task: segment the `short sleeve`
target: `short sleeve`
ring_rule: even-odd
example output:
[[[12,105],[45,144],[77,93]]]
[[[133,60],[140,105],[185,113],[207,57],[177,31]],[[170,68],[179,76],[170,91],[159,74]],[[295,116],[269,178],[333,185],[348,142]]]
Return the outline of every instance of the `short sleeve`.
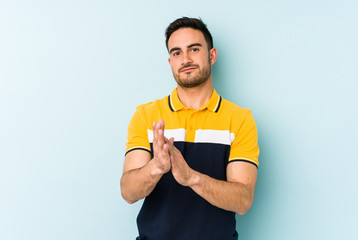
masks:
[[[125,154],[126,154],[131,151],[136,149],[140,149],[145,150],[151,152],[150,144],[148,138],[147,128],[144,120],[141,116],[141,110],[140,106],[138,107],[137,107],[136,111],[132,117],[129,124],[127,134],[127,140]]]
[[[250,110],[247,110],[241,119],[237,121],[239,126],[234,131],[235,137],[233,142],[232,142],[230,151],[229,162],[239,161],[243,161],[251,163],[257,166],[257,168],[259,164],[258,159],[259,154],[258,137],[257,129],[255,121],[252,115]]]

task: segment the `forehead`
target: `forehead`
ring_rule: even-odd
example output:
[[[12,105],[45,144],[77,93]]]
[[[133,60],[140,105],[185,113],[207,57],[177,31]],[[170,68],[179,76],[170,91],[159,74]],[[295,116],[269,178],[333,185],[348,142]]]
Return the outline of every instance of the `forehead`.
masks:
[[[206,41],[204,36],[202,32],[198,30],[190,28],[181,28],[172,33],[172,34],[169,39],[168,44],[168,48],[169,50],[174,47],[184,48],[194,43],[198,43],[202,44],[203,47],[207,47]]]

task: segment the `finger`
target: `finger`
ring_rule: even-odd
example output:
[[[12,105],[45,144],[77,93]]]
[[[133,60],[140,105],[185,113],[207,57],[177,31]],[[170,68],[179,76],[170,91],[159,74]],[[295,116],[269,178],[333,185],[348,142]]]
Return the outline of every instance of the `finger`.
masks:
[[[171,166],[169,154],[168,155],[169,148],[168,144],[164,144],[163,147],[163,148],[160,154],[161,155],[160,160],[161,161],[163,165],[167,165],[169,162],[170,166]]]
[[[158,140],[159,142],[162,137],[163,133],[163,129],[161,127],[160,123],[157,122],[155,126],[156,139],[158,143]]]
[[[163,119],[159,119],[159,126],[160,128],[163,132],[163,136],[164,136],[165,130],[165,124]],[[163,140],[164,142],[164,139]]]
[[[159,123],[162,129],[164,130],[165,128],[165,124],[163,119],[159,119]]]
[[[157,124],[154,120],[153,125],[153,145],[154,153],[156,154],[158,152],[157,143],[157,131],[156,126]]]
[[[166,144],[167,142],[169,145],[173,145],[174,143],[174,137],[171,137],[169,140],[168,138],[164,136],[164,140]]]
[[[155,141],[156,135],[156,122],[154,121],[152,126],[153,132],[153,143]]]
[[[169,145],[168,144],[164,144],[163,147],[163,153],[167,155],[169,151]]]
[[[169,139],[165,137],[164,138],[165,144],[169,145],[168,146],[168,153],[171,153],[173,150],[173,146],[174,148],[173,142],[170,140],[174,138]]]
[[[154,122],[153,127],[154,125],[153,132],[153,145],[154,153],[155,153],[157,157],[159,157],[163,147],[163,143],[165,143],[161,140],[162,138],[162,132],[160,132],[160,124],[158,122]]]
[[[164,133],[162,129],[158,129],[157,143],[159,148],[162,149],[164,144]]]

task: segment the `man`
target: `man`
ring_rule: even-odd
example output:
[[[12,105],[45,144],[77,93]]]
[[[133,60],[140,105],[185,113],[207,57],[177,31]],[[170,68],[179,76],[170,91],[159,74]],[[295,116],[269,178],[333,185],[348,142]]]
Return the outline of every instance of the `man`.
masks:
[[[211,69],[217,58],[217,51],[213,46],[212,37],[205,24],[199,19],[183,17],[172,22],[166,30],[166,43],[169,54],[168,60],[178,87],[167,97],[138,107],[128,126],[128,139],[121,183],[122,197],[130,203],[146,198],[137,219],[139,234],[138,240],[202,240],[231,240],[239,238],[235,228],[235,213],[243,214],[250,208],[253,201],[256,182],[259,150],[257,142],[257,132],[255,122],[249,110],[240,107],[220,97],[213,88]]]

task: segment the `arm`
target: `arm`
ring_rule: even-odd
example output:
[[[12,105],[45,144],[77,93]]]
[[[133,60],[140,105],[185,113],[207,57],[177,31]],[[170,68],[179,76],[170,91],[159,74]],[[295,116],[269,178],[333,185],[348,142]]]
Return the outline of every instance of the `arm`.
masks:
[[[220,181],[203,174],[197,173],[193,176],[198,175],[197,184],[192,185],[191,188],[197,193],[213,205],[226,210],[235,212],[240,215],[245,214],[250,208],[254,198],[254,194],[257,175],[257,167],[247,162],[233,162],[228,165],[227,170],[227,181]]]
[[[251,206],[253,201],[255,187],[257,176],[257,167],[251,164],[244,162],[233,162],[227,165],[227,181],[217,180],[206,175],[200,173],[190,168],[185,161],[180,152],[174,145],[170,144],[170,141],[167,141],[170,145],[169,149],[173,175],[178,183],[184,186],[189,186],[199,195],[215,206],[226,210],[235,212],[241,215],[247,212]]]
[[[123,170],[123,174],[121,180],[121,192],[124,199],[129,203],[133,203],[149,195],[152,191],[164,173],[168,172],[171,167],[168,152],[168,145],[164,141],[164,121],[160,119],[159,123],[153,123],[153,146],[154,156],[152,160],[149,152],[141,150],[134,150],[128,153],[125,158]]]

